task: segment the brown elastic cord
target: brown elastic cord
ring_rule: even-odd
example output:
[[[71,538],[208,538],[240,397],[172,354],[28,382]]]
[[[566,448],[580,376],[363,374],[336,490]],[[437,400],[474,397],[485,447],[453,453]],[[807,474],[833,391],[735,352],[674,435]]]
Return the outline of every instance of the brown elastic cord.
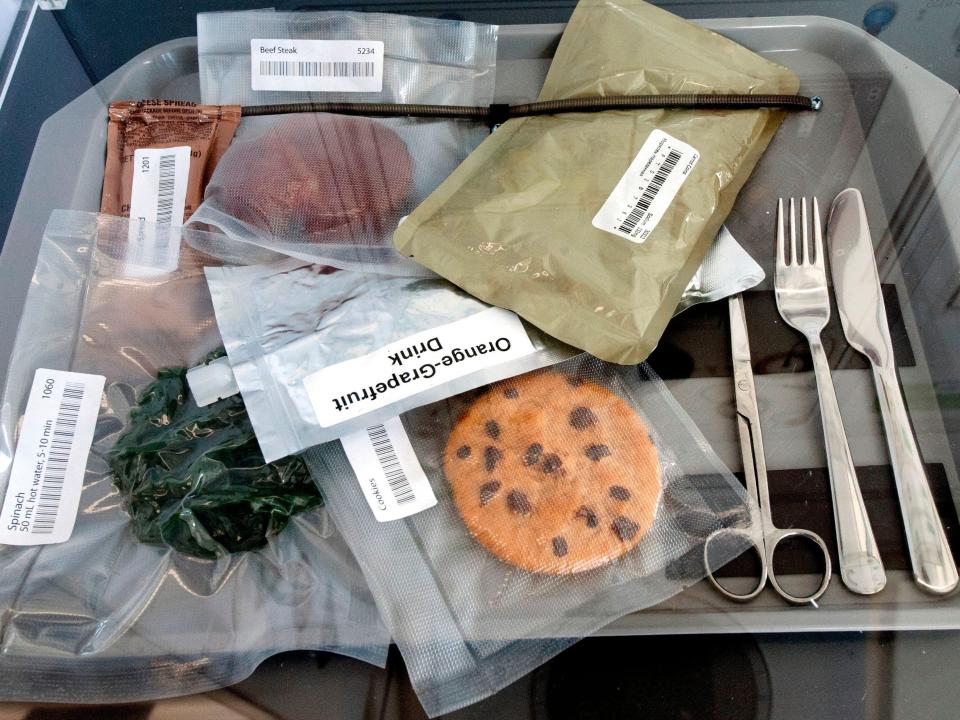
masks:
[[[791,110],[819,110],[823,104],[821,98],[796,95],[755,94],[669,94],[592,97],[552,100],[516,105],[471,106],[381,103],[316,102],[245,106],[241,109],[243,116],[250,116],[322,112],[346,115],[381,116],[397,116],[475,120],[498,124],[512,118],[571,112],[585,113],[613,110],[668,109],[714,109],[719,110],[768,108]]]
[[[298,113],[316,113],[321,112],[345,115],[401,116],[431,118],[444,118],[478,120],[486,120],[491,112],[488,106],[469,106],[379,103],[323,102],[305,102],[241,107],[242,116],[253,116]]]

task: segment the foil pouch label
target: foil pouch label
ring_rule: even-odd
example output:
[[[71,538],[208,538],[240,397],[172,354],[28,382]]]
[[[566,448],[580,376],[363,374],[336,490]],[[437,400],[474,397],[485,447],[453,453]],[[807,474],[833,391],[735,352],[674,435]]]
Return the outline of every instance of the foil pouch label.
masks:
[[[364,495],[377,521],[382,522],[400,519],[420,512],[437,504],[437,499],[415,453],[399,417],[393,417],[383,423],[371,426],[362,431],[351,433],[341,438],[341,444],[359,482]]]
[[[652,132],[612,192],[592,220],[592,225],[596,228],[619,236],[636,243],[643,243],[651,234],[663,216],[700,157],[700,153],[693,147],[658,129]]]
[[[320,425],[330,427],[465,375],[531,354],[534,348],[520,320],[514,313],[500,308],[492,307],[460,320],[408,336],[363,356],[331,365],[305,377],[303,381]]]
[[[380,41],[342,40],[251,39],[251,89],[258,91],[382,92],[384,43]]]
[[[172,272],[178,268],[180,252],[180,232],[176,229],[182,226],[188,186],[191,150],[189,146],[135,150],[130,209],[130,226],[124,260],[126,274],[132,276],[147,276]]]
[[[35,545],[61,543],[69,539],[75,523],[89,451],[92,443],[105,380],[104,376],[40,369],[35,374],[14,457],[0,520],[0,543],[16,545]]]

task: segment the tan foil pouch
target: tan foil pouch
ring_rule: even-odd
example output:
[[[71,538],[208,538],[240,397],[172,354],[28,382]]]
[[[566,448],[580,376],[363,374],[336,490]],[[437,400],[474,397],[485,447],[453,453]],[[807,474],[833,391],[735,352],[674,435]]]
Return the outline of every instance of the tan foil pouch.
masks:
[[[484,141],[432,195],[401,223],[394,237],[397,248],[482,300],[512,310],[551,335],[607,361],[626,364],[641,362],[653,349],[740,190],[785,115],[776,110],[645,110],[563,114],[511,119]],[[544,100],[600,95],[691,93],[796,94],[800,82],[792,72],[723,37],[639,0],[580,0],[563,35],[539,99]],[[667,133],[674,145],[688,144],[700,155],[690,169],[687,153],[674,170],[685,175],[675,195],[642,243],[594,226],[592,221],[607,201],[655,130]],[[615,221],[632,230],[641,212],[643,185],[637,185],[637,192]],[[666,162],[666,146],[658,162]]]
[[[183,221],[186,221],[203,200],[203,194],[217,163],[230,144],[240,120],[241,110],[239,106],[202,105],[186,101],[161,100],[117,101],[109,105],[107,151],[100,212],[129,218],[133,181],[135,151],[141,149],[157,149],[184,146],[190,146],[190,158]]]

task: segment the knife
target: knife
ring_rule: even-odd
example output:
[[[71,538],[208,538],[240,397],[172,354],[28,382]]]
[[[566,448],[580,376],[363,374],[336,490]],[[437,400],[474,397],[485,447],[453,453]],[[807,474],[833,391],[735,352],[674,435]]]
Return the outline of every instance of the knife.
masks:
[[[958,586],[958,572],[936,509],[899,385],[873,247],[861,194],[857,189],[849,188],[840,193],[833,202],[827,224],[827,237],[833,283],[844,333],[849,344],[868,358],[872,366],[897,488],[915,582],[925,591],[939,595],[950,593]]]

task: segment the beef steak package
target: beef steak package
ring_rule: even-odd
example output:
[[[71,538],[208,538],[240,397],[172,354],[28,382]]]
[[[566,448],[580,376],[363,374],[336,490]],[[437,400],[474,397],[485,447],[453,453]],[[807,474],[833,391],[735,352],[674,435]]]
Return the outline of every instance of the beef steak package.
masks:
[[[377,261],[385,272],[413,273],[416,266],[397,254],[390,241],[399,219],[415,207],[489,134],[485,124],[453,120],[351,117],[307,112],[244,117],[234,142],[207,186],[204,203],[193,217],[193,225],[220,230],[226,237],[211,236],[205,250],[226,258],[263,259],[271,251],[347,269]],[[469,22],[338,11],[206,13],[198,14],[198,41],[202,98],[208,103],[234,103],[268,112],[273,104],[321,101],[486,105],[493,99],[498,28]]]

